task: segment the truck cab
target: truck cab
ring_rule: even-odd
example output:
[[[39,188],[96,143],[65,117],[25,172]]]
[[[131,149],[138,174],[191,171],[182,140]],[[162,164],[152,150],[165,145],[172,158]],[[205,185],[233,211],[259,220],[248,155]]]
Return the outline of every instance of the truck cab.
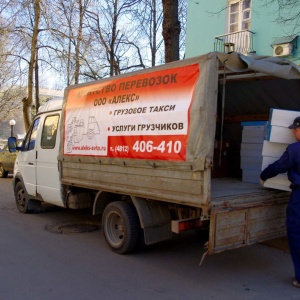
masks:
[[[17,206],[20,211],[24,212],[28,209],[32,209],[42,201],[63,207],[64,205],[61,194],[61,186],[59,178],[59,172],[57,159],[60,141],[60,133],[58,129],[61,113],[62,99],[55,99],[49,101],[44,107],[43,105],[35,117],[25,137],[22,147],[18,147],[19,153],[15,162],[13,183],[16,195],[18,199]],[[14,142],[12,137],[9,141],[11,146]]]

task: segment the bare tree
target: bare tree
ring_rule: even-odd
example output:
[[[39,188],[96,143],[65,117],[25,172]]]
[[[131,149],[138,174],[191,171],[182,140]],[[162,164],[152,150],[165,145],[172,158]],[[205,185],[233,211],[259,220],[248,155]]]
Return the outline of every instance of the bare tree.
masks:
[[[273,10],[274,10],[274,4],[276,4],[275,9],[275,14],[277,17],[277,22],[281,24],[286,24],[291,25],[293,29],[291,30],[294,32],[299,32],[300,22],[300,4],[299,0],[260,0],[262,3]]]
[[[185,56],[186,35],[186,31],[187,13],[187,1],[185,0],[179,0],[179,5],[178,12],[180,24],[180,28],[179,47],[179,52],[180,58],[184,58]]]
[[[132,18],[131,19],[133,24],[135,24],[136,32],[135,41],[138,42],[139,48],[143,55],[143,61],[145,65],[156,66],[157,61],[162,62],[162,58],[161,60],[163,49],[163,40],[161,32],[162,26],[163,15],[161,1],[155,0],[141,0],[139,4],[136,8],[131,11]]]
[[[91,32],[95,37],[94,43],[99,43],[104,51],[99,53],[103,56],[99,58],[103,63],[105,59],[107,63],[102,65],[101,74],[94,69],[93,72],[97,74],[98,77],[106,76],[104,72],[108,67],[108,75],[111,76],[119,74],[123,71],[144,66],[142,62],[132,62],[129,57],[132,56],[133,52],[139,51],[137,44],[132,41],[131,35],[135,33],[132,25],[127,17],[133,7],[139,3],[139,0],[102,0],[102,5],[99,6],[92,11],[89,11],[89,16]],[[131,48],[131,56],[129,53]]]
[[[96,79],[154,65],[162,62],[164,46],[161,36],[163,15],[162,4],[164,5],[164,28],[163,33],[168,53],[172,54],[171,58],[166,57],[166,61],[174,60],[179,58],[179,45],[178,38],[180,31],[180,24],[178,20],[178,8],[181,17],[184,9],[185,0],[179,0],[179,9],[177,1],[164,0],[163,2],[156,0],[68,0],[0,0],[0,11],[5,21],[3,28],[10,35],[7,41],[8,47],[2,55],[13,59],[16,67],[19,79],[12,79],[20,85],[27,86],[28,94],[22,96],[25,128],[28,129],[31,119],[31,109],[34,105],[34,99],[36,99],[35,108],[39,108],[39,87],[42,80],[40,74],[44,74],[45,70],[59,81],[62,87],[85,80]],[[21,79],[26,77],[27,84]]]
[[[34,13],[33,26],[33,30],[31,38],[30,57],[29,67],[28,74],[28,83],[27,87],[28,91],[28,97],[23,99],[23,113],[25,129],[26,131],[29,129],[31,122],[31,107],[33,103],[34,78],[34,71],[36,66],[37,58],[37,47],[38,43],[39,25],[41,14],[40,4],[40,0],[34,0]]]
[[[3,10],[6,22],[5,27],[10,35],[8,41],[11,41],[11,51],[6,51],[7,57],[13,58],[18,67],[19,78],[18,83],[26,86],[20,76],[26,76],[28,94],[21,97],[19,103],[22,99],[25,128],[28,129],[31,121],[31,110],[36,99],[35,108],[39,108],[39,87],[42,80],[39,76],[46,70],[68,85],[89,79],[98,79],[108,75],[112,76],[130,70],[146,67],[145,56],[147,45],[151,45],[151,65],[155,65],[157,52],[162,40],[156,37],[161,25],[162,15],[161,5],[157,9],[157,0],[142,0],[149,5],[142,18],[151,20],[148,38],[149,44],[137,29],[142,24],[131,20],[132,11],[141,5],[141,0],[54,0],[50,1],[46,0],[0,0],[0,12]]]
[[[72,84],[76,84],[80,82],[81,70],[86,59],[86,55],[91,45],[91,37],[86,27],[88,26],[86,20],[86,14],[91,5],[95,1],[87,0],[72,0],[68,1],[60,0],[55,0],[48,4],[47,21],[47,27],[51,36],[52,41],[50,63],[52,70],[62,75],[63,75],[67,85]],[[48,41],[48,50],[50,45]]]
[[[10,51],[6,53],[9,57],[14,58],[18,64],[19,72],[19,79],[21,83],[21,76],[24,76],[26,71],[27,85],[27,97],[23,97],[23,113],[25,129],[29,128],[31,121],[31,107],[33,103],[34,77],[34,72],[36,65],[36,57],[38,40],[40,16],[40,0],[31,1],[23,0],[11,0],[6,2],[5,10],[3,16],[5,16],[6,26],[10,39]]]
[[[94,34],[99,40],[101,44],[105,50],[107,60],[109,64],[109,75],[111,76],[116,75],[120,73],[120,69],[117,57],[116,56],[116,51],[119,45],[120,41],[120,35],[122,38],[122,33],[118,29],[118,20],[120,15],[119,6],[119,0],[113,1],[106,1],[105,0],[106,4],[100,7],[100,11],[96,13],[91,11],[89,13],[91,21],[90,25]],[[101,15],[102,19],[105,20],[104,25],[101,24],[99,15]]]
[[[133,22],[137,23],[136,30],[140,32],[139,40],[143,41],[145,43],[140,43],[139,46],[143,53],[144,63],[150,61],[151,66],[158,64],[164,63],[165,59],[165,51],[163,35],[163,26],[162,26],[164,15],[168,11],[163,11],[162,1],[156,0],[141,0],[139,4],[132,14],[133,16]],[[166,5],[172,4],[172,7],[175,3],[175,14],[178,10],[178,18],[181,25],[179,37],[173,34],[173,26],[170,27],[171,34],[169,36],[172,40],[179,38],[179,56],[180,58],[184,57],[185,49],[185,37],[186,33],[185,29],[187,9],[187,0],[178,0],[178,6],[176,9],[176,1],[170,2]]]
[[[4,120],[11,117],[14,111],[22,107],[21,103],[20,98],[26,96],[27,91],[22,84],[22,74],[18,70],[18,60],[14,59],[16,57],[9,54],[13,52],[14,47],[9,38],[9,33],[11,30],[10,26],[6,23],[2,22],[5,20],[0,20],[0,120]]]

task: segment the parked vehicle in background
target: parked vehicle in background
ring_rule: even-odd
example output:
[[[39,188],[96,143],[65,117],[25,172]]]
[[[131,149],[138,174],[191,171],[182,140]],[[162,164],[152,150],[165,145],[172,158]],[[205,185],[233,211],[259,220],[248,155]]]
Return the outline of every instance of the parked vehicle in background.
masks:
[[[0,149],[3,149],[4,147],[7,143],[7,139],[0,139]]]
[[[0,150],[0,178],[5,178],[7,177],[9,172],[13,172],[15,160],[16,160],[17,152],[11,153],[9,150],[7,142],[4,147],[1,149]],[[23,139],[19,139],[17,142],[17,146],[19,147],[22,145],[23,141]]]

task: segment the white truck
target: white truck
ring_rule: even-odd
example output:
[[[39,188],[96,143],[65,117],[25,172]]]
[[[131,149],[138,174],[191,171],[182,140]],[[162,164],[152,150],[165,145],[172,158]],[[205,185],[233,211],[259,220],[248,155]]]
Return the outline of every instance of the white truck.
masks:
[[[205,55],[101,80],[67,87],[62,100],[53,100],[44,105],[35,117],[21,148],[16,147],[14,138],[9,139],[11,151],[19,150],[14,169],[13,185],[17,207],[22,214],[33,211],[43,202],[71,209],[92,208],[93,214],[102,214],[102,231],[107,242],[113,251],[122,254],[132,252],[142,243],[148,245],[171,238],[174,233],[201,227],[209,229],[208,253],[214,253],[247,245],[285,235],[285,209],[290,192],[260,187],[259,183],[242,182],[240,164],[241,122],[246,121],[268,120],[270,107],[299,110],[299,68],[289,61],[270,57],[247,57],[236,53],[226,54],[213,52]]]

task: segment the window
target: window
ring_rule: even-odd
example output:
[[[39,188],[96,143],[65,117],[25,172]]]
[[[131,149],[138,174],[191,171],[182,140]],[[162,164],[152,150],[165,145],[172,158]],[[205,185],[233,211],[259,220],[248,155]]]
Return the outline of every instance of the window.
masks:
[[[59,115],[53,115],[45,117],[45,120],[42,133],[41,147],[43,148],[50,149],[54,148],[55,146],[57,131],[58,123],[59,119]]]
[[[232,32],[238,31],[239,13],[239,2],[231,5],[230,6],[229,8],[230,12],[230,23],[229,28],[230,28],[229,32],[231,33]]]
[[[250,29],[251,9],[251,0],[242,0],[240,1],[229,1],[228,3],[229,5],[228,32],[231,33],[244,30],[248,30]]]
[[[35,148],[35,144],[37,132],[38,127],[40,119],[41,118],[39,118],[34,121],[34,122],[25,139],[24,149],[27,150],[31,150]]]

